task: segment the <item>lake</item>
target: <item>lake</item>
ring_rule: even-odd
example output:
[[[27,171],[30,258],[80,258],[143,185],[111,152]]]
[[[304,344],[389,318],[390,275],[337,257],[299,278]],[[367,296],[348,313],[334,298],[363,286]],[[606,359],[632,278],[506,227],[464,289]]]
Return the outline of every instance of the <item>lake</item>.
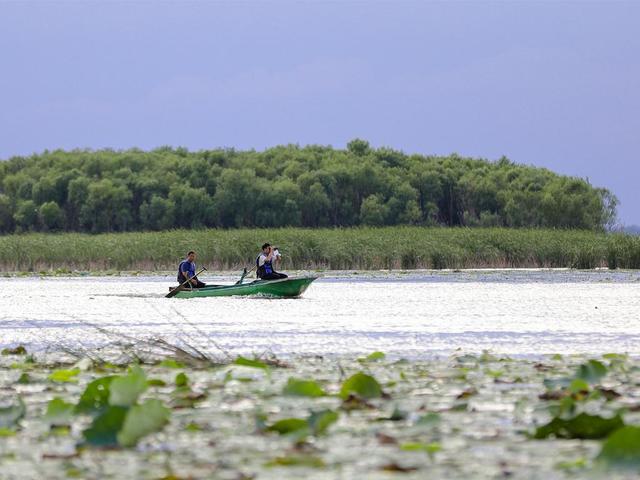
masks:
[[[274,353],[279,356],[316,354],[329,355],[357,354],[379,350],[391,355],[412,358],[426,358],[459,350],[477,352],[484,350],[513,355],[535,355],[549,353],[596,353],[617,352],[640,353],[640,272],[545,270],[482,270],[457,272],[380,272],[356,274],[329,273],[314,283],[301,299],[272,299],[235,297],[191,299],[167,299],[163,297],[172,281],[170,277],[157,276],[125,277],[17,278],[0,280],[0,342],[2,346],[24,344],[31,350],[92,348],[105,345],[122,335],[134,338],[160,337],[172,343],[185,342],[213,353],[246,354]],[[233,282],[237,277],[220,276],[204,279],[213,282]]]

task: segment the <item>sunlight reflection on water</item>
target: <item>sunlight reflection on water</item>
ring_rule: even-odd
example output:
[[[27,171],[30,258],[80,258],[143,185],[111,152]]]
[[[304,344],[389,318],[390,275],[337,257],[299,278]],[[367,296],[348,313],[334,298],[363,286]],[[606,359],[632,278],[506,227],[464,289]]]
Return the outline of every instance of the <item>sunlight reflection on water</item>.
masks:
[[[477,352],[482,350],[519,355],[550,353],[595,353],[618,352],[640,354],[640,272],[494,271],[490,272],[420,272],[403,275],[383,273],[336,278],[325,278],[315,282],[301,299],[279,300],[240,297],[185,299],[162,298],[172,280],[166,277],[112,278],[25,278],[0,280],[0,346],[24,344],[33,349],[53,348],[57,345],[95,347],[113,340],[90,325],[95,325],[115,335],[125,334],[134,338],[160,336],[169,341],[185,341],[212,349],[214,344],[234,354],[273,352],[278,355],[303,354],[357,354],[378,350],[397,356],[420,357],[451,353],[455,349]]]

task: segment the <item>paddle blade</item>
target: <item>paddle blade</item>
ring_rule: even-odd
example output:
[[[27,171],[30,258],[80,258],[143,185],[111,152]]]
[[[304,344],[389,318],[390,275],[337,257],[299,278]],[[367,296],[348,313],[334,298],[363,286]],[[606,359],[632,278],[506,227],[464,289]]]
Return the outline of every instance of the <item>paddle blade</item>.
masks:
[[[182,285],[172,289],[166,296],[165,294],[165,298],[171,298],[175,296],[178,292],[184,289],[184,288]]]

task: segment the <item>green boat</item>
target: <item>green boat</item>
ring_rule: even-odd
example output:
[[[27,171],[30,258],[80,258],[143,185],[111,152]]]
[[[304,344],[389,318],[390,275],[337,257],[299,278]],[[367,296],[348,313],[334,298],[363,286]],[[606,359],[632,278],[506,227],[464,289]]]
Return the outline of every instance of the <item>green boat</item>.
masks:
[[[183,288],[174,295],[179,298],[214,297],[221,296],[259,296],[275,298],[293,298],[301,296],[311,283],[319,277],[314,277],[289,278],[276,280],[257,280],[249,283],[245,283],[230,285],[211,285],[198,289]]]

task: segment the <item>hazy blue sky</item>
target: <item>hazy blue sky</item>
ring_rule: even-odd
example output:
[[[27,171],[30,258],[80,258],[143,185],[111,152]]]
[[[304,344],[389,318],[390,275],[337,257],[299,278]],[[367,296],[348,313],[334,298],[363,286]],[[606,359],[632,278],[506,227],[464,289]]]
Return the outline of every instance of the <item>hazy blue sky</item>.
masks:
[[[388,146],[408,152],[467,155],[495,159],[505,155],[517,162],[547,167],[559,172],[589,178],[593,184],[610,188],[621,199],[620,216],[624,223],[640,223],[640,197],[637,186],[640,175],[640,2],[512,1],[431,2],[402,0],[210,1],[0,1],[0,158],[57,148],[185,146],[194,149],[223,146],[260,149],[282,143],[343,145],[354,136],[367,139],[375,146]]]

